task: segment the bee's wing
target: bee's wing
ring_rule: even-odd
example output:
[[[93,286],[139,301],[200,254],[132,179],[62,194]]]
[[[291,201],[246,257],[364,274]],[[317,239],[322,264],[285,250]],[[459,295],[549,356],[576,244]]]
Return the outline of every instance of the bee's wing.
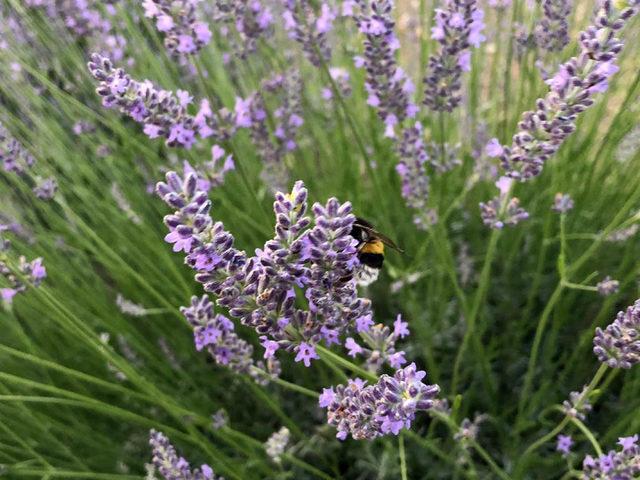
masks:
[[[378,232],[375,232],[375,235],[386,245],[396,250],[401,253],[404,253],[404,250],[399,247],[389,238],[382,234]]]
[[[401,253],[404,253],[404,250],[397,246],[394,241],[379,232],[366,222],[359,219],[353,224],[369,232],[370,235],[379,239],[386,245],[396,250]]]

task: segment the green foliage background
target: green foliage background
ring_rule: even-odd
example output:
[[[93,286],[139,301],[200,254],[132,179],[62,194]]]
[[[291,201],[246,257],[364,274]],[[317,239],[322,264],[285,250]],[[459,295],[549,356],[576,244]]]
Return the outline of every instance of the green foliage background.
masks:
[[[12,46],[0,53],[1,122],[36,156],[41,175],[56,175],[60,189],[53,203],[38,201],[20,178],[0,171],[1,212],[18,220],[34,233],[35,243],[13,238],[13,252],[44,259],[49,276],[41,286],[15,298],[13,308],[0,311],[0,458],[6,478],[141,479],[150,456],[146,438],[150,428],[161,429],[194,464],[205,462],[229,479],[334,479],[563,478],[573,475],[549,435],[564,417],[553,407],[591,381],[599,366],[591,350],[594,327],[607,325],[619,311],[638,298],[639,237],[620,243],[605,242],[606,234],[640,221],[640,144],[620,162],[617,148],[640,119],[640,32],[637,19],[625,30],[621,67],[607,91],[579,121],[578,128],[537,179],[514,189],[531,219],[505,231],[491,231],[482,225],[477,204],[495,195],[490,182],[472,182],[474,138],[481,122],[505,144],[515,131],[520,114],[547,91],[535,66],[535,51],[518,57],[508,35],[515,22],[532,25],[540,11],[530,12],[520,0],[504,12],[486,9],[490,40],[473,53],[473,71],[466,77],[466,106],[450,116],[422,118],[432,139],[460,144],[462,165],[444,174],[433,174],[431,206],[439,212],[439,222],[427,232],[417,231],[400,194],[395,155],[374,111],[366,105],[363,72],[352,67],[351,56],[361,50],[361,40],[348,20],[336,26],[333,64],[350,68],[354,95],[332,101],[321,100],[320,89],[329,85],[327,66],[311,67],[296,44],[283,37],[258,47],[260,51],[232,69],[223,65],[221,49],[213,41],[195,60],[207,77],[185,77],[165,53],[160,38],[135,1],[118,6],[121,33],[126,37],[136,64],[127,71],[169,90],[186,89],[197,98],[212,97],[233,109],[234,98],[256,89],[261,79],[292,64],[302,71],[304,119],[298,150],[286,160],[292,179],[303,179],[314,202],[335,195],[400,243],[407,254],[388,253],[385,271],[366,293],[373,301],[377,321],[389,324],[400,311],[413,331],[405,349],[453,403],[455,424],[479,411],[488,414],[475,447],[463,448],[452,438],[457,427],[421,414],[410,433],[373,442],[337,441],[314,400],[285,382],[314,391],[343,382],[353,369],[346,356],[328,357],[307,369],[283,355],[283,383],[262,387],[213,365],[193,348],[191,331],[177,309],[203,290],[163,239],[165,206],[144,187],[161,178],[173,154],[197,164],[207,159],[209,151],[171,151],[159,141],[150,141],[136,124],[101,106],[86,68],[87,48],[40,13],[26,10],[19,0],[7,1],[34,36],[29,49]],[[214,218],[223,220],[241,248],[251,252],[273,234],[272,195],[260,180],[261,160],[243,131],[228,144],[238,166],[212,194]],[[640,368],[602,372],[595,408],[585,424],[606,452],[620,436],[640,432]],[[422,0],[415,12],[401,2],[398,9],[416,18],[422,33],[402,31],[401,64],[418,79],[434,46],[428,34],[434,3]],[[291,429],[293,448],[279,467],[266,457],[262,443],[283,424]],[[577,29],[588,24],[592,2],[577,0],[572,20],[572,43],[555,61],[575,53]],[[579,427],[568,423],[563,431],[573,433],[577,452],[569,457],[570,467],[579,469],[584,454],[593,453],[593,445]],[[139,318],[125,317],[114,304],[117,293],[154,310],[155,314]],[[136,226],[118,207],[110,192],[115,181],[143,222]],[[593,285],[606,275],[620,280],[620,292],[606,298],[580,286]],[[463,286],[457,267],[462,246],[467,245],[476,271],[471,282]],[[577,206],[563,218],[550,210],[556,192],[570,193]],[[216,432],[210,426],[210,415],[221,407],[229,413],[230,425]],[[97,124],[96,133],[75,136],[71,126],[80,119]],[[417,273],[420,279],[396,292],[389,285]],[[12,79],[8,73],[13,62],[21,65],[23,77]],[[159,346],[163,338],[177,360],[171,363]],[[107,145],[112,153],[103,159],[95,154],[98,145]],[[242,336],[257,345],[255,333],[239,326]],[[135,353],[136,361],[127,358],[118,337]],[[547,434],[535,452],[526,449]],[[99,339],[104,331],[111,335],[109,345]],[[114,369],[127,375],[125,381],[117,380]]]

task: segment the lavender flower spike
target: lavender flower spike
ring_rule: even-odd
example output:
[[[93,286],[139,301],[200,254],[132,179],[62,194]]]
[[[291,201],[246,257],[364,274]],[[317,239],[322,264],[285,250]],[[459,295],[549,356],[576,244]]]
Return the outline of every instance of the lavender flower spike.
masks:
[[[320,398],[320,406],[327,409],[328,423],[338,429],[337,438],[344,440],[350,433],[355,440],[372,439],[387,434],[398,435],[401,429],[410,427],[417,411],[426,410],[432,407],[434,399],[441,389],[436,385],[428,385],[421,382],[427,373],[416,370],[416,365],[413,363],[408,366],[395,372],[394,376],[382,375],[376,384],[367,386],[361,379],[350,380],[348,386],[340,385],[334,389],[325,389]]]
[[[367,74],[365,86],[369,95],[367,103],[378,109],[378,113],[386,127],[385,135],[389,137],[395,137],[395,126],[406,118],[413,118],[417,112],[417,106],[410,101],[410,96],[414,91],[415,87],[404,71],[399,67],[393,54],[399,47],[399,42],[394,32],[394,23],[391,13],[393,4],[391,0],[355,0],[361,11],[353,16],[359,29],[366,37],[363,64]]]
[[[165,46],[171,55],[178,57],[195,54],[202,48],[208,44],[211,39],[212,35],[207,24],[196,19],[196,5],[199,0],[144,0],[143,5],[146,17],[155,18],[157,29],[165,35],[164,42]]]
[[[535,28],[535,34],[536,42],[539,47],[547,51],[560,51],[569,43],[568,26],[567,19],[571,12],[572,4],[571,0],[543,0],[542,4],[543,12],[543,16]]]
[[[424,80],[425,86],[425,96],[424,103],[433,110],[452,112],[461,102],[461,79],[462,73],[471,70],[471,46],[477,47],[485,38],[482,34],[484,12],[478,8],[476,0],[445,0],[443,9],[436,9],[435,25],[432,29],[432,38],[440,43],[440,48],[438,52],[430,57],[427,73]]]
[[[316,13],[310,2],[306,0],[284,0],[283,4],[285,9],[283,14],[284,26],[288,33],[289,37],[300,43],[307,58],[316,67],[320,66],[323,61],[328,61],[331,56],[331,51],[327,41],[327,34],[331,30],[337,13],[329,3],[321,3],[320,12]]]
[[[613,368],[623,368],[627,369],[640,362],[640,300],[637,300],[633,306],[628,307],[626,311],[618,313],[614,322],[607,326],[605,330],[597,328],[593,342],[594,346],[593,350],[600,362],[604,363]]]
[[[427,206],[429,195],[429,177],[426,171],[426,163],[429,157],[425,145],[423,137],[423,128],[421,122],[416,122],[414,126],[405,128],[402,133],[402,140],[396,145],[400,159],[396,166],[396,170],[400,176],[402,181],[401,193],[408,207],[414,210],[414,223],[420,230],[426,230],[430,225]]]
[[[505,147],[501,160],[509,176],[516,179],[527,180],[540,174],[545,162],[558,151],[568,136],[574,131],[578,115],[594,103],[593,94],[604,92],[608,87],[608,78],[620,69],[615,63],[623,45],[616,35],[638,11],[638,0],[627,2],[630,6],[619,11],[613,8],[611,0],[603,0],[594,19],[593,24],[580,34],[580,52],[578,57],[574,57],[560,66],[555,76],[548,80],[550,90],[544,99],[537,99],[536,110],[525,112],[519,125],[519,131],[514,135],[511,147]]]
[[[175,93],[157,88],[148,80],[141,82],[134,79],[123,70],[114,67],[109,59],[94,53],[87,66],[94,78],[100,82],[96,92],[103,98],[102,103],[107,108],[117,108],[135,121],[144,125],[144,133],[152,139],[160,137],[165,138],[168,146],[181,146],[189,149],[196,141],[196,134],[203,138],[212,137],[218,140],[226,139],[233,133],[234,123],[230,113],[223,108],[214,116],[207,99],[201,102],[197,113],[194,117],[187,112],[188,105],[192,102],[192,98],[187,92],[179,90]]]
[[[166,436],[160,432],[151,429],[149,442],[152,448],[152,462],[160,474],[167,480],[224,480],[223,477],[216,476],[210,466],[204,464],[198,469],[191,470],[189,463],[185,458],[179,457],[175,449]]]

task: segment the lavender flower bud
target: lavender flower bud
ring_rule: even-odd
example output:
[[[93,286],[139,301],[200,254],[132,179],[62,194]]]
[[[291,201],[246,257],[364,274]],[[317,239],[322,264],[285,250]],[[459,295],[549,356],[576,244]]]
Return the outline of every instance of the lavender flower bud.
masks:
[[[633,306],[628,307],[626,311],[619,312],[615,320],[603,330],[598,327],[595,333],[593,350],[600,362],[604,363],[613,368],[623,368],[628,369],[635,364],[640,363],[640,300],[637,300]]]

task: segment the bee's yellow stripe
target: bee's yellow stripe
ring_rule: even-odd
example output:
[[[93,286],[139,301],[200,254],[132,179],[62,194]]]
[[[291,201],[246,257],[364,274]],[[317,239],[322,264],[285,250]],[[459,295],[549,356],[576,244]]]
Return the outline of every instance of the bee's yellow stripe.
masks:
[[[381,241],[377,240],[372,241],[368,242],[360,249],[360,253],[383,254],[384,252],[384,245]]]

